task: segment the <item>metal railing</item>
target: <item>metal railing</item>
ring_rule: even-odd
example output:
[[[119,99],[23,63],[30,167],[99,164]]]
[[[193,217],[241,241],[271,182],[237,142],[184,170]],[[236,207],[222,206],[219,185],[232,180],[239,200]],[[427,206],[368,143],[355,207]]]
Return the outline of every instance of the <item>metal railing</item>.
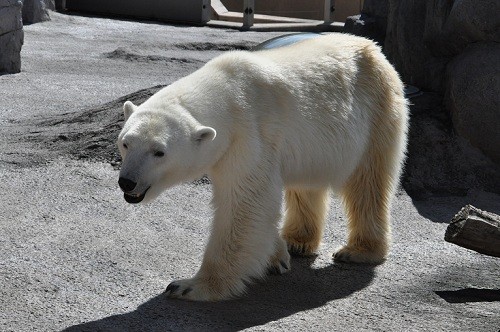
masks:
[[[248,28],[253,26],[254,22],[255,4],[255,0],[243,0],[243,27]],[[324,20],[325,24],[333,23],[333,17],[335,9],[335,0],[324,0]]]

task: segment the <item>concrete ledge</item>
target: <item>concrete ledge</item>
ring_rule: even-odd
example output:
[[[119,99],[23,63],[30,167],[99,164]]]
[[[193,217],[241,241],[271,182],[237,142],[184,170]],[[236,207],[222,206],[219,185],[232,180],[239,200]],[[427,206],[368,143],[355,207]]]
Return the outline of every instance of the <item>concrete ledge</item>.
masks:
[[[344,23],[338,22],[334,22],[329,24],[322,21],[310,21],[303,23],[257,23],[250,27],[243,27],[242,23],[216,20],[212,20],[206,23],[206,26],[217,28],[225,28],[234,29],[242,31],[256,31],[269,32],[273,31],[310,32],[342,32],[344,27]]]
[[[311,20],[296,18],[277,16],[264,15],[260,14],[254,14],[254,23],[307,23],[311,22]],[[222,21],[236,22],[243,23],[243,13],[239,12],[231,12],[230,11],[226,12],[217,14],[218,17],[217,20]]]
[[[64,8],[69,11],[92,13],[103,15],[111,15],[169,22],[174,22],[186,24],[203,24],[209,20],[211,8],[208,4],[208,0],[161,1],[153,0],[136,1],[132,0],[87,0],[83,1],[77,0],[66,0]]]

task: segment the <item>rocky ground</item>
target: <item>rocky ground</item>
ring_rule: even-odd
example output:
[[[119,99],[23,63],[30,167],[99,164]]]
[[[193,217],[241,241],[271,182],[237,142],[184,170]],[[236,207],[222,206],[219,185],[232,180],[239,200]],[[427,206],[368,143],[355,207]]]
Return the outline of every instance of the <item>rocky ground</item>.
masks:
[[[413,101],[411,138],[407,171],[393,208],[393,249],[388,261],[378,267],[332,263],[331,252],[345,241],[345,221],[338,200],[333,200],[323,245],[317,257],[293,259],[291,272],[283,276],[272,276],[251,286],[247,295],[240,299],[218,303],[198,303],[169,300],[161,294],[171,280],[190,277],[199,266],[210,225],[210,185],[186,184],[169,190],[151,205],[132,206],[125,203],[116,183],[119,160],[113,143],[121,125],[121,106],[126,98],[139,103],[158,89],[195,70],[222,51],[249,48],[280,33],[248,32],[65,15],[51,13],[52,21],[25,27],[25,41],[22,51],[22,73],[0,77],[0,189],[3,193],[0,218],[0,331],[140,331],[215,330],[420,331],[498,331],[500,327],[500,261],[444,242],[443,238],[447,223],[462,206],[469,203],[494,213],[500,214],[499,180],[496,166],[447,130],[446,119],[436,111],[441,105],[438,97],[426,93]]]

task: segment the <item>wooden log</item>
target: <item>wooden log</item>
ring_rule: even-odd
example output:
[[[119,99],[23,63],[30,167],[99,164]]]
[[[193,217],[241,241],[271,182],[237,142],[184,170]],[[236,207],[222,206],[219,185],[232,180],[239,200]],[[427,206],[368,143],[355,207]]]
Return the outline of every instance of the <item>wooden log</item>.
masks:
[[[446,231],[445,236],[445,241],[491,256],[500,257],[500,216],[493,213],[480,210],[471,205],[466,205],[455,215]]]

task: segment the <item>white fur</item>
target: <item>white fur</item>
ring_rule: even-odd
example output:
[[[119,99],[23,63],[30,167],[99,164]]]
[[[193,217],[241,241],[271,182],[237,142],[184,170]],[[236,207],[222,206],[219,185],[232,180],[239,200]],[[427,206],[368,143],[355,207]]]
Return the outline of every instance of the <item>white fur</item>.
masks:
[[[300,247],[306,255],[315,250],[320,240],[328,202],[328,187],[343,195],[351,222],[351,239],[335,258],[349,261],[376,262],[383,260],[390,235],[388,213],[376,215],[375,210],[388,210],[399,175],[406,145],[407,107],[399,77],[374,44],[366,39],[342,34],[330,34],[278,49],[255,52],[228,52],[207,63],[203,68],[163,89],[138,107],[125,103],[124,110],[127,120],[117,142],[124,159],[120,176],[138,183],[132,194],[139,194],[148,188],[144,201],[152,200],[165,189],[180,182],[208,174],[213,182],[213,227],[201,268],[194,278],[173,282],[167,293],[171,296],[196,300],[218,300],[240,295],[252,278],[262,277],[269,266],[281,273],[290,268],[287,246],[278,233],[283,187],[287,190],[288,211],[283,234],[291,250]],[[366,201],[371,210],[356,207],[353,197],[364,195],[369,198],[370,192],[383,198],[381,203]],[[162,157],[153,156],[158,150],[166,154]]]

